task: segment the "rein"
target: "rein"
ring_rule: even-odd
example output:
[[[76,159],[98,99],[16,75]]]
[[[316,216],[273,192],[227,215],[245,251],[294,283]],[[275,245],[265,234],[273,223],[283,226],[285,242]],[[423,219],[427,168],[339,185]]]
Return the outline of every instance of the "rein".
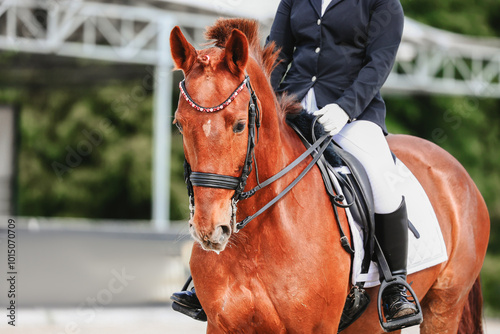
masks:
[[[248,109],[248,139],[247,150],[241,176],[237,177],[213,173],[197,172],[192,172],[189,164],[186,159],[184,163],[185,175],[185,180],[188,191],[190,206],[190,218],[193,218],[195,207],[193,186],[235,190],[232,200],[232,215],[233,229],[235,233],[243,228],[251,221],[268,209],[278,201],[296,185],[314,166],[332,140],[331,136],[325,135],[320,138],[290,164],[273,176],[261,183],[259,181],[257,164],[254,151],[260,125],[260,113],[255,92],[251,86],[249,77],[247,74],[243,81],[233,93],[222,103],[215,107],[203,107],[194,102],[186,90],[184,80],[179,85],[181,94],[191,107],[201,112],[212,112],[219,111],[225,108],[235,99],[245,86],[246,86],[250,94],[250,99]],[[241,200],[247,199],[254,195],[257,191],[277,180],[289,172],[307,158],[309,155],[313,155],[313,159],[294,181],[293,181],[281,192],[254,214],[245,218],[240,222],[236,222],[237,203]],[[256,172],[257,186],[246,192],[243,191],[246,185],[248,177],[252,170],[252,164],[255,164]]]

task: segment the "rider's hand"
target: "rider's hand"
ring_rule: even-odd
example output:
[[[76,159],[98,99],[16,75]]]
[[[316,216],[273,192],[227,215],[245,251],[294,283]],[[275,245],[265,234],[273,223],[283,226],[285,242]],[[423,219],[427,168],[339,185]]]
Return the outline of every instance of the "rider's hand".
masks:
[[[313,114],[316,116],[321,116],[318,118],[318,122],[323,125],[325,132],[332,136],[340,132],[342,128],[346,125],[349,120],[349,116],[338,104],[333,103],[327,105],[321,109],[314,112]]]

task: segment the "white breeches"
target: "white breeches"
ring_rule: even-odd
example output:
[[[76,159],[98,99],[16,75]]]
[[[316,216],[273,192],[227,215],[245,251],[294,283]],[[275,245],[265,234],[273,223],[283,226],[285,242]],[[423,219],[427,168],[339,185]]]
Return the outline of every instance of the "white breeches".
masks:
[[[376,124],[369,121],[358,120],[346,125],[338,134],[333,137],[336,142],[346,151],[355,156],[365,168],[372,188],[374,199],[375,212],[381,214],[392,213],[401,205],[402,195],[393,185],[390,181],[392,176],[397,175],[398,172],[393,159],[386,139],[380,127]]]
[[[374,199],[374,206],[375,213],[381,214],[392,213],[400,206],[402,199],[402,193],[397,190],[390,181],[393,176],[399,174],[395,165],[386,139],[380,127],[376,124],[369,121],[357,120],[347,124],[336,136],[332,137],[343,149],[356,157],[364,167],[367,173],[372,188]],[[311,113],[318,110],[313,87],[308,92],[308,93],[301,102],[304,109]]]

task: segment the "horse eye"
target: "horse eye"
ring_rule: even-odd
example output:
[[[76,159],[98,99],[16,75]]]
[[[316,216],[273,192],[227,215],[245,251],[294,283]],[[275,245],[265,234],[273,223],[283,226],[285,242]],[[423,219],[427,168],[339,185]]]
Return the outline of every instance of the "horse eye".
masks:
[[[175,124],[181,134],[182,134],[182,126],[178,120],[176,118],[173,123],[174,124]]]
[[[233,132],[236,133],[241,133],[245,128],[246,122],[243,120],[239,120],[233,127]]]

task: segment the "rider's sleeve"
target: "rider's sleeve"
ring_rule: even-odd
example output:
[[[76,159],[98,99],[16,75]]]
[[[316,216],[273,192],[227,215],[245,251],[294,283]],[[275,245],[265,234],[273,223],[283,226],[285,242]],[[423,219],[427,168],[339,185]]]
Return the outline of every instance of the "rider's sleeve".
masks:
[[[404,22],[404,14],[399,0],[376,0],[372,8],[372,13],[369,26],[366,47],[366,54],[364,64],[352,85],[345,90],[343,94],[336,102],[339,105],[347,112],[351,119],[357,118],[366,108],[379,91],[386,80],[393,66],[402,35]]]
[[[291,0],[282,0],[279,5],[277,11],[273,24],[271,28],[270,34],[267,38],[266,44],[273,40],[276,43],[276,47],[281,49],[278,60],[279,63],[273,71],[271,77],[271,83],[274,90],[276,91],[285,74],[288,66],[292,61],[295,42],[292,32],[290,22]]]

